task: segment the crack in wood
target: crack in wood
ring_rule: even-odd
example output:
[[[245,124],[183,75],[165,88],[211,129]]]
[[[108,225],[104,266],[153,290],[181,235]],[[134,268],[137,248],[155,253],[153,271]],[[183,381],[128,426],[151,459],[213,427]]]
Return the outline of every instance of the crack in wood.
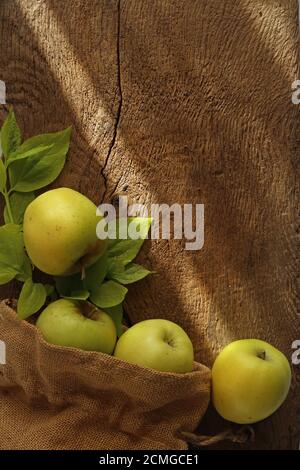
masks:
[[[104,185],[104,190],[103,195],[100,202],[104,202],[108,189],[108,178],[105,172],[107,167],[108,162],[113,151],[115,146],[119,125],[121,113],[122,105],[122,88],[121,77],[120,54],[120,32],[121,10],[121,0],[118,0],[118,6],[117,4],[118,9],[117,22],[117,45],[116,43],[117,49],[117,82],[119,95],[119,99],[117,112],[115,121],[113,134],[111,142],[105,159],[104,164],[101,170],[101,176],[103,177]]]

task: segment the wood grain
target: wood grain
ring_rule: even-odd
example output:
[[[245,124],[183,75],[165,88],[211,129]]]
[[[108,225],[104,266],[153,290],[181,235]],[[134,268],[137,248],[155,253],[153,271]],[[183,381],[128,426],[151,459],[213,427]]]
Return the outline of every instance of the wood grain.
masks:
[[[255,0],[152,0],[101,1],[97,0],[2,0],[0,7],[0,76],[7,84],[9,103],[13,104],[25,136],[61,128],[71,123],[74,128],[71,152],[65,171],[55,184],[69,186],[80,190],[96,202],[109,201],[118,194],[126,193],[132,201],[145,203],[205,203],[205,245],[200,252],[187,252],[182,241],[148,241],[139,259],[159,273],[131,288],[125,308],[132,322],[151,317],[165,317],[180,323],[192,337],[198,359],[210,366],[217,352],[232,339],[256,337],[269,341],[291,356],[291,343],[300,337],[299,314],[299,163],[300,138],[299,107],[291,103],[291,83],[300,76],[298,51],[297,0]],[[292,391],[285,405],[271,419],[256,425],[256,449],[298,449],[300,436],[300,367],[294,366]],[[226,426],[211,410],[199,429],[213,434]],[[6,112],[3,106],[0,115],[2,121]]]

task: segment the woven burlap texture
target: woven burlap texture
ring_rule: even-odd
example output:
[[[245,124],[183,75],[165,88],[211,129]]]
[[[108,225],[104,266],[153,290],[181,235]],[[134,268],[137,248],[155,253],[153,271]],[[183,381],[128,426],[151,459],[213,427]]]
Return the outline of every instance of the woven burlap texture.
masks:
[[[3,301],[0,305],[0,339],[6,343],[6,364],[0,365],[0,449],[184,449],[188,446],[179,433],[183,431],[194,431],[207,408],[210,392],[210,371],[203,365],[196,363],[193,373],[183,374],[162,373],[133,365],[104,354],[54,346],[45,342],[34,325],[19,320],[14,310]]]

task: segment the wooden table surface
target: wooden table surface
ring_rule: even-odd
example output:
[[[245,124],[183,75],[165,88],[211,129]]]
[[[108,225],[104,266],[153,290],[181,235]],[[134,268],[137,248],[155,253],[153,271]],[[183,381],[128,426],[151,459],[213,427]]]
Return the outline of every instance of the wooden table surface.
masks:
[[[69,158],[63,174],[55,184],[76,188],[96,202],[111,201],[116,195],[127,194],[131,201],[143,203],[205,203],[205,242],[202,251],[185,251],[183,241],[147,241],[139,260],[158,273],[130,289],[126,310],[132,322],[149,317],[165,317],[180,323],[192,337],[198,360],[210,366],[218,351],[227,343],[237,338],[255,337],[267,340],[282,350],[291,358],[293,341],[300,338],[299,315],[299,193],[300,107],[291,103],[291,82],[300,77],[298,49],[297,1],[225,0],[23,0],[2,0],[0,4],[0,78],[6,82],[8,103],[13,104],[25,136],[57,130],[72,123],[73,137]],[[272,449],[297,449],[300,437],[300,366],[293,365],[293,388],[286,403],[272,418],[255,426],[256,436],[255,448]],[[199,428],[200,432],[215,433],[227,426],[211,409]],[[0,119],[4,119],[7,108],[1,106]],[[10,295],[9,289],[1,288],[1,296]]]

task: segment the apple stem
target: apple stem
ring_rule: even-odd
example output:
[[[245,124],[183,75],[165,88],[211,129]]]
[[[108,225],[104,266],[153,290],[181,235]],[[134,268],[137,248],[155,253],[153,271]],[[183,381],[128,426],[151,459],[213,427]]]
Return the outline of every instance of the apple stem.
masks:
[[[99,313],[98,312],[98,308],[94,305],[92,303],[88,302],[87,304],[89,308],[85,310],[85,316],[90,319],[95,319],[95,314]]]
[[[263,351],[260,351],[257,355],[260,359],[265,360],[266,358],[266,353],[263,349]]]

